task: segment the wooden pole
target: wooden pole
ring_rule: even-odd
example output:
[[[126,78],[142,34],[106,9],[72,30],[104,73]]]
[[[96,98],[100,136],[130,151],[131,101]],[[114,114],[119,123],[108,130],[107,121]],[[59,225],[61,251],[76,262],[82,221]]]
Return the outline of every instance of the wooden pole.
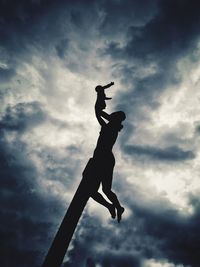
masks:
[[[75,194],[60,226],[50,248],[44,261],[42,267],[60,267],[63,261],[65,255],[69,246],[70,242],[79,220],[86,204],[93,190],[98,190],[99,183],[96,179],[95,181],[93,173],[94,173],[95,167],[93,163],[93,159],[90,159],[86,166],[86,167],[83,173],[83,177]]]

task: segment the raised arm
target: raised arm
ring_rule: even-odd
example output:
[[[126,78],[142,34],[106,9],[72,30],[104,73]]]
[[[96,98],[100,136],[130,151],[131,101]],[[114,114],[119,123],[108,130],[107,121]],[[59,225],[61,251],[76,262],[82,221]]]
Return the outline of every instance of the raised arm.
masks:
[[[107,120],[108,122],[110,119],[110,115],[105,112],[106,111],[101,111],[101,116]]]
[[[105,112],[101,110],[101,111],[95,108],[95,114],[98,121],[101,126],[108,124],[104,121],[105,118],[108,122],[110,118],[110,115]]]
[[[114,82],[112,82],[104,86],[101,87],[104,89],[106,89],[112,86],[113,84],[114,86]]]
[[[98,121],[101,126],[105,126],[106,124],[106,122],[100,117],[102,116],[97,116],[99,115],[96,116]]]

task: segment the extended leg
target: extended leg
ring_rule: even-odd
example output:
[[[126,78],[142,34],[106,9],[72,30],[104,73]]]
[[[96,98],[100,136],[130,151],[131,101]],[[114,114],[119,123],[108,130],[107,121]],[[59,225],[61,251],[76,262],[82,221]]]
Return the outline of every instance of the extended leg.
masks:
[[[98,192],[94,192],[96,193],[93,193],[91,197],[97,202],[102,205],[108,209],[110,213],[112,218],[115,218],[116,216],[114,204],[113,206],[111,203],[107,202],[105,198]]]
[[[102,187],[104,193],[113,204],[116,207],[117,211],[117,218],[119,223],[121,220],[122,213],[124,212],[124,208],[120,205],[119,201],[115,193],[110,190],[112,189],[108,188],[103,187],[103,189]]]

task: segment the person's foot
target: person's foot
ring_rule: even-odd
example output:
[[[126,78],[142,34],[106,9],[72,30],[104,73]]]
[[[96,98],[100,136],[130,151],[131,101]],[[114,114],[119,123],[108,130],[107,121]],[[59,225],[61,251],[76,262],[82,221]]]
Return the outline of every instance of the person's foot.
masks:
[[[122,215],[125,210],[123,207],[119,207],[118,209],[117,207],[117,218],[119,224],[122,218]]]
[[[109,208],[109,212],[110,212],[112,218],[115,219],[116,215],[115,208],[115,206],[111,204]]]

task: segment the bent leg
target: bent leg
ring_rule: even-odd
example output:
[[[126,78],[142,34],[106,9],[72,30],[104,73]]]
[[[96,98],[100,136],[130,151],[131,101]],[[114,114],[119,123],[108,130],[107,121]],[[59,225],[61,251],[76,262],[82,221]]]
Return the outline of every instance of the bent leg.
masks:
[[[110,213],[112,218],[115,218],[116,216],[115,212],[115,208],[112,204],[107,201],[106,200],[99,192],[96,192],[91,195],[91,196],[94,200],[108,209]]]

